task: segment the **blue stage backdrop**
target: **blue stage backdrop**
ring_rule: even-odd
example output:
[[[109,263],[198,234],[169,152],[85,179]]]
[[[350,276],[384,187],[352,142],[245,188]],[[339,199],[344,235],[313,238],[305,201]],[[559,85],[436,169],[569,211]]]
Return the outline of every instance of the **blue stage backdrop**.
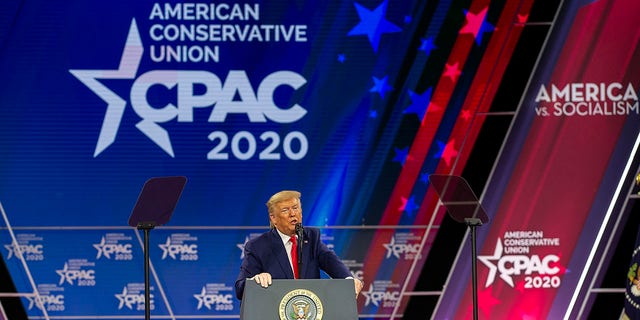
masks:
[[[496,1],[354,0],[133,1],[129,0],[3,0],[0,5],[0,201],[7,217],[0,222],[0,250],[19,292],[39,294],[21,298],[31,319],[141,319],[144,309],[143,238],[127,222],[143,185],[152,176],[185,176],[188,180],[170,223],[151,231],[151,303],[153,318],[174,319],[238,318],[240,304],[232,292],[246,241],[267,230],[266,199],[281,189],[301,190],[304,224],[322,228],[323,239],[366,284],[357,302],[361,318],[386,318],[403,313],[445,216],[427,177],[433,173],[461,175],[473,153],[484,162],[495,163],[474,146],[491,112],[513,118],[507,134],[495,140],[502,148],[483,193],[492,223],[478,238],[482,315],[487,319],[569,317],[585,303],[585,279],[598,279],[596,272],[587,272],[603,240],[604,227],[620,215],[621,187],[631,174],[639,146],[638,0],[563,1],[552,22],[540,19],[533,0]],[[436,319],[469,319],[472,313],[467,244],[434,304]],[[531,55],[531,72],[518,73],[516,53]],[[539,34],[544,45],[519,42],[527,31]],[[509,92],[509,82],[531,83],[519,92]],[[576,223],[557,223],[560,216]]]
[[[401,150],[398,156],[392,144],[404,118],[418,123],[427,108],[427,88],[402,89],[407,79],[401,68],[415,58],[426,59],[430,51],[420,50],[419,22],[425,3],[417,1],[218,1],[214,2],[94,1],[3,1],[0,20],[0,71],[7,76],[0,78],[0,198],[41,298],[22,299],[31,317],[48,316],[140,316],[144,306],[143,265],[140,234],[126,225],[143,183],[153,176],[186,176],[188,181],[168,227],[151,232],[152,306],[154,315],[210,317],[237,315],[240,308],[232,290],[245,241],[265,230],[268,221],[265,204],[270,195],[282,189],[301,190],[305,224],[318,226],[376,224],[383,208],[370,212],[355,200],[369,198],[383,164],[388,163],[398,170],[403,163]],[[323,234],[356,275],[362,276],[362,265],[372,231],[361,232],[358,241],[351,230],[325,230]],[[8,232],[3,232],[3,255],[20,292],[33,292],[33,286]],[[383,305],[380,296],[366,301],[372,314]],[[410,94],[425,93],[412,110]],[[350,242],[357,250],[345,252]]]
[[[342,200],[355,197],[372,161],[385,162],[385,157],[374,157],[387,123],[381,121],[385,112],[385,99],[394,93],[393,86],[417,25],[408,18],[421,7],[421,0],[374,6],[351,2],[258,1],[189,3],[138,1],[28,1],[2,5],[5,13],[0,68],[7,77],[2,79],[2,200],[15,225],[122,225],[130,212],[142,184],[149,177],[161,175],[185,175],[189,180],[172,223],[178,225],[265,225],[264,203],[269,195],[285,187],[302,190],[308,224],[361,222],[364,214]]]

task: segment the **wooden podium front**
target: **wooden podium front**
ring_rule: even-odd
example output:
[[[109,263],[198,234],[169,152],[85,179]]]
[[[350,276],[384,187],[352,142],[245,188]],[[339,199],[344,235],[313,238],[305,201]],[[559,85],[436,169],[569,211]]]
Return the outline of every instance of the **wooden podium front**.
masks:
[[[311,279],[289,280],[274,280],[271,286],[264,288],[250,280],[246,281],[240,312],[240,320],[263,320],[267,319],[294,320],[302,319],[309,320],[315,320],[358,319],[353,279]]]

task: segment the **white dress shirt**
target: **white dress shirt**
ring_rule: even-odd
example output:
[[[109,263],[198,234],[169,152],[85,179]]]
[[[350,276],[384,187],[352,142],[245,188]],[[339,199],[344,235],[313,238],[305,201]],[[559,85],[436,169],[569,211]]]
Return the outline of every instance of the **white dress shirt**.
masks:
[[[292,258],[291,256],[292,244],[291,239],[290,241],[291,236],[285,234],[276,229],[282,240],[285,247],[292,271],[294,270]]]

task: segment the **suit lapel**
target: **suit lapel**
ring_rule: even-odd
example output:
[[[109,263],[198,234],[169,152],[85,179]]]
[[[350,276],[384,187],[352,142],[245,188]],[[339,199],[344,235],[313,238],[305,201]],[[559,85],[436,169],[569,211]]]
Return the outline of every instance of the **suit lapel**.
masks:
[[[289,263],[289,258],[281,238],[279,234],[275,228],[271,230],[270,237],[272,243],[273,253],[276,258],[281,269],[286,276],[287,279],[294,279],[293,271]]]

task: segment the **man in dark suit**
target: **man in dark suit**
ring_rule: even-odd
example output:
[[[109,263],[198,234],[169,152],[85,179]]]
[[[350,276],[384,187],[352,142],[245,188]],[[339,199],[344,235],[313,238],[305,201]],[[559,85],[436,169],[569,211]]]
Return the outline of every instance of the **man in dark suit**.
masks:
[[[244,247],[244,257],[235,285],[237,298],[242,300],[246,279],[254,281],[263,287],[267,287],[272,284],[272,279],[295,279],[294,272],[297,262],[292,260],[291,255],[296,239],[296,225],[302,222],[302,211],[299,191],[282,191],[273,195],[266,204],[268,209],[270,221],[270,230],[247,242]],[[332,278],[344,279],[353,278],[348,269],[337,256],[320,239],[320,231],[316,228],[304,227],[303,236],[301,258],[301,263],[298,272],[298,278],[307,279],[320,279],[320,270],[324,271]],[[362,280],[354,279],[355,292],[357,296],[363,287]]]

